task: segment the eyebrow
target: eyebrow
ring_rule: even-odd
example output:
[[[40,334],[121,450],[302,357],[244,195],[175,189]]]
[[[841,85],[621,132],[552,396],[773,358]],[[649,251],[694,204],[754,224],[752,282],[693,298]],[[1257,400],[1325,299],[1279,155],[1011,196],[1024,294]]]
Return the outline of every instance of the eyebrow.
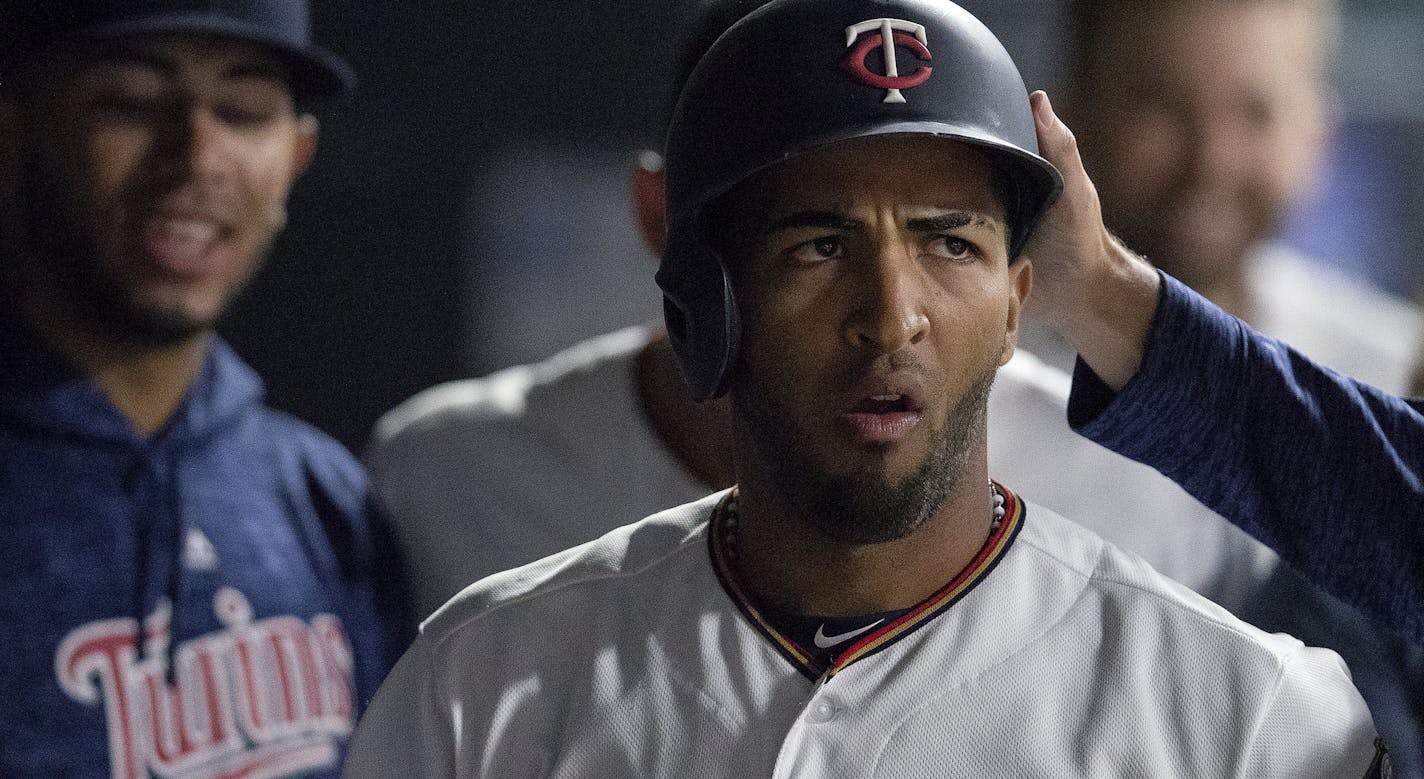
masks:
[[[982,214],[966,211],[952,211],[941,215],[907,220],[906,227],[913,232],[937,232],[953,230],[969,225],[986,228],[996,233],[1000,230],[998,224]]]
[[[765,232],[769,233],[787,229],[807,227],[853,231],[864,230],[864,223],[833,211],[804,211],[791,214],[777,220],[767,227]]]
[[[286,85],[290,80],[290,74],[282,67],[274,63],[260,62],[243,62],[230,67],[224,74],[224,78],[231,80],[244,79],[260,79],[276,81]]]
[[[88,58],[89,65],[112,65],[116,66],[135,65],[155,69],[167,76],[178,75],[178,66],[173,60],[155,52],[116,45],[112,45]]]
[[[92,64],[123,65],[135,65],[155,69],[167,77],[175,77],[181,72],[177,61],[158,52],[142,48],[114,45],[96,54],[88,61]],[[258,79],[275,81],[285,84],[289,81],[289,76],[285,69],[276,63],[261,61],[239,61],[226,69],[221,76],[226,80]]]
[[[850,232],[865,231],[865,224],[835,211],[819,211],[813,210],[794,213],[776,220],[766,229],[765,233],[773,233],[781,230],[808,227],[840,230]],[[955,210],[938,215],[907,220],[906,227],[913,232],[939,232],[957,229],[972,224],[999,233],[999,225],[985,216],[971,211]]]

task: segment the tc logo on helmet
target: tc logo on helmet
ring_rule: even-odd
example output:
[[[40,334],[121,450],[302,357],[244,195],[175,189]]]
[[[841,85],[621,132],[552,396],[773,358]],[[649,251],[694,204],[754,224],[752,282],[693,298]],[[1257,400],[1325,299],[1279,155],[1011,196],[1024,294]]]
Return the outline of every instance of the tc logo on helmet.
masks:
[[[921,66],[912,74],[900,77],[896,57],[896,47],[904,47],[922,62],[930,62],[933,58],[927,46],[925,25],[892,18],[879,18],[865,21],[846,27],[847,47],[853,47],[841,64],[860,83],[887,91],[883,103],[906,103],[901,90],[913,88],[925,82],[931,75],[933,68],[927,65]],[[882,47],[885,71],[884,75],[872,72],[866,64],[867,56],[877,47]],[[861,38],[868,31],[876,34]]]

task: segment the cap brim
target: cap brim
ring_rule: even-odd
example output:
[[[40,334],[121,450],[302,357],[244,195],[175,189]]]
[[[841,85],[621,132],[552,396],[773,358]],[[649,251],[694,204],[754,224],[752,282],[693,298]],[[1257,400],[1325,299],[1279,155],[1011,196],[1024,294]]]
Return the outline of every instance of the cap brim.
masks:
[[[356,76],[350,66],[338,56],[315,45],[297,45],[274,34],[269,29],[235,20],[229,17],[199,12],[182,12],[122,21],[85,29],[71,37],[82,40],[101,41],[147,34],[176,33],[206,33],[257,43],[275,49],[286,61],[290,69],[293,94],[299,98],[345,95],[352,93],[356,85]]]

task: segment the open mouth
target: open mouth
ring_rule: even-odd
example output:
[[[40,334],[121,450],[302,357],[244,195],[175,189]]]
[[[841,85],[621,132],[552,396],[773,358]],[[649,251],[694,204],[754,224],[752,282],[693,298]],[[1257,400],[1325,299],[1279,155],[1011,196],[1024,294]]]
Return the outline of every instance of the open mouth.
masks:
[[[224,226],[211,219],[177,215],[157,214],[145,220],[141,232],[141,241],[147,255],[169,275],[184,277],[197,277],[212,272],[221,259],[218,251],[227,233]]]
[[[851,409],[851,413],[858,414],[874,414],[879,415],[914,411],[909,397],[901,394],[889,394],[869,397],[860,401]]]
[[[919,423],[921,417],[918,403],[909,395],[901,393],[886,393],[864,397],[853,405],[845,415],[857,437],[866,442],[889,443],[901,440]]]

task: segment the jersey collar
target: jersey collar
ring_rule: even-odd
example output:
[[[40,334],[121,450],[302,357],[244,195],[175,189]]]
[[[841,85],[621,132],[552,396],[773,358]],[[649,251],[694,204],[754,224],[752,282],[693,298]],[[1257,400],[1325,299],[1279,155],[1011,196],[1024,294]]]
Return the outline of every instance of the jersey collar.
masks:
[[[998,485],[1004,497],[1005,514],[1001,524],[967,566],[956,575],[942,588],[893,621],[880,626],[846,647],[828,663],[817,657],[817,651],[803,646],[776,629],[750,597],[739,580],[732,552],[727,543],[728,516],[734,514],[738,491],[732,489],[718,503],[711,518],[708,535],[709,551],[714,570],[723,588],[742,614],[793,666],[810,679],[830,678],[851,664],[879,652],[923,626],[955,604],[983,580],[1004,556],[1022,528],[1026,510],[1022,501],[1008,489]]]

